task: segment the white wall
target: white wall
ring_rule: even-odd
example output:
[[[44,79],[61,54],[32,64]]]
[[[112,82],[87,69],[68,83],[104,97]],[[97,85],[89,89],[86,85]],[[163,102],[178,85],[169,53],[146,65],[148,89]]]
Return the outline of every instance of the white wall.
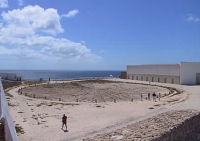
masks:
[[[200,62],[181,62],[180,65],[180,84],[187,85],[195,85],[196,83],[196,73],[200,73]]]
[[[6,99],[2,83],[1,80],[1,76],[0,78],[0,119],[4,119],[4,128],[5,140],[8,141],[18,141],[18,139],[14,124],[12,118],[8,107],[8,103]]]
[[[14,73],[0,73],[0,77],[2,77],[2,79],[6,79],[7,78],[9,80],[17,80],[17,78],[19,82],[20,78],[23,79],[19,76],[18,76]]]
[[[172,76],[179,76],[180,74],[179,75],[180,69],[180,65],[178,64],[162,64],[164,65],[160,64],[162,65],[139,65],[131,66],[127,66],[127,75],[132,74],[143,74],[158,75],[163,75],[167,76],[165,75]]]

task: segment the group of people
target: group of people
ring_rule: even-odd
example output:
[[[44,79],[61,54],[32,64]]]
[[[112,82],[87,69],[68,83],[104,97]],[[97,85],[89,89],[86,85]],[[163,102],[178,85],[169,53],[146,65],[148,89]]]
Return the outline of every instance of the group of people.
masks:
[[[156,98],[160,99],[158,100],[160,101],[161,96],[160,92],[157,96],[156,94],[155,91],[152,95],[153,99],[153,102],[156,102]],[[151,94],[149,92],[148,95],[147,99],[150,100],[151,100]],[[141,95],[141,101],[143,101],[143,94],[141,92],[140,97]]]

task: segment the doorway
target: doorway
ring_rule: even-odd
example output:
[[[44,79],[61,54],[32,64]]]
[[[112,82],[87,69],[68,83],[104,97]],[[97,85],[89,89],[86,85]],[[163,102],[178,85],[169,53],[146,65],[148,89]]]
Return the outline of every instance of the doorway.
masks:
[[[196,84],[199,85],[200,85],[200,73],[197,73],[196,76]]]

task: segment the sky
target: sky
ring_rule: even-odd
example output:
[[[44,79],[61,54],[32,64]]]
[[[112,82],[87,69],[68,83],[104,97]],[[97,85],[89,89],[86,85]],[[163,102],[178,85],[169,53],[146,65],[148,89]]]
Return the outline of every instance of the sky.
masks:
[[[0,0],[0,69],[25,70],[23,69],[38,70],[48,69],[59,70],[126,70],[127,65],[154,64],[177,64],[181,62],[200,62],[200,0]]]

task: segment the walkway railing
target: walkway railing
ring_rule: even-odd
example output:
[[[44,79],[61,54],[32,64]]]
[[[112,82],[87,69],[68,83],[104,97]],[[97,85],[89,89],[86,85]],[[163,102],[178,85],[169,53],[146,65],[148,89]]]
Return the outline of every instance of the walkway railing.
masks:
[[[14,124],[13,125],[13,121],[8,107],[8,103],[6,99],[3,87],[1,80],[1,76],[0,79],[0,119],[4,121],[4,130],[5,140],[8,141],[18,141],[17,135]]]

